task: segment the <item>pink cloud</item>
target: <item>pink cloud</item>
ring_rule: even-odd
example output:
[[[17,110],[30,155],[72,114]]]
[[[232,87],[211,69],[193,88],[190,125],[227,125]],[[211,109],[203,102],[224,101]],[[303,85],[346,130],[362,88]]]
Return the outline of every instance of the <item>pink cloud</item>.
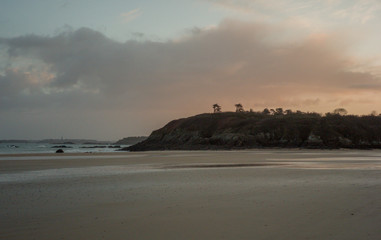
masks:
[[[240,102],[247,109],[261,110],[265,107],[280,107],[310,111],[327,112],[342,106],[346,107],[350,113],[368,113],[375,110],[380,112],[381,92],[381,79],[371,71],[357,71],[360,61],[348,53],[347,44],[337,45],[344,38],[328,33],[317,35],[291,42],[278,40],[288,31],[277,26],[230,20],[226,20],[214,28],[202,29],[178,40],[161,43],[129,41],[125,43],[116,42],[91,29],[72,30],[53,37],[27,36],[3,40],[12,59],[33,58],[49,66],[47,76],[55,76],[45,82],[41,80],[39,87],[49,90],[37,92],[29,96],[21,95],[22,90],[31,86],[26,77],[27,68],[0,75],[0,92],[2,109],[14,109],[23,106],[27,108],[55,109],[57,105],[63,110],[90,120],[94,110],[101,112],[99,122],[108,122],[114,119],[121,124],[120,116],[127,120],[131,127],[119,125],[126,132],[130,131],[136,133],[135,126],[151,130],[174,118],[210,111],[213,103],[219,103],[225,111],[234,110],[234,104]],[[115,134],[119,133],[116,126]]]

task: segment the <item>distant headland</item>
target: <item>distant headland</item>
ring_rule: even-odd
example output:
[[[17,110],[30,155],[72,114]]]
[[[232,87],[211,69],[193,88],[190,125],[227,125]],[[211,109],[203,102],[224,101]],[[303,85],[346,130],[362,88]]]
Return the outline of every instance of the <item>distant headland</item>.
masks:
[[[163,127],[155,131],[144,141],[123,149],[131,151],[166,150],[202,150],[268,148],[303,148],[332,149],[343,148],[366,149],[381,148],[381,115],[372,114],[362,116],[348,115],[346,110],[342,108],[337,109],[331,113],[327,113],[324,115],[312,112],[306,112],[287,110],[281,108],[271,109],[265,108],[262,112],[244,111],[242,104],[236,104],[236,112],[221,112],[221,107],[217,104],[213,104],[213,113],[207,113],[171,121]]]

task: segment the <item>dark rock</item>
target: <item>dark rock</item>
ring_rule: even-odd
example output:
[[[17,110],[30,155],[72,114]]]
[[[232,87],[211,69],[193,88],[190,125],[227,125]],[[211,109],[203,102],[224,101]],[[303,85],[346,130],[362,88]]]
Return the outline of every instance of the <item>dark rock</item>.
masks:
[[[59,149],[55,152],[58,153],[63,153],[65,152],[61,149]]]

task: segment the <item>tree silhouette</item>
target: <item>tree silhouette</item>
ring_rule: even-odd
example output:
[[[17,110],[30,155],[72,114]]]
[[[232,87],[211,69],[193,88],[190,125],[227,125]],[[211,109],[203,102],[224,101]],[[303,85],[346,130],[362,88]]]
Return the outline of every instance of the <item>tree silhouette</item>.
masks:
[[[284,114],[283,109],[284,108],[276,108],[275,112],[276,110],[275,115],[283,115]]]
[[[289,115],[293,113],[291,109],[288,109],[283,112],[288,115]]]
[[[267,108],[265,108],[262,113],[266,115],[269,115],[270,114],[270,110]]]
[[[346,109],[342,108],[338,108],[334,110],[333,113],[333,114],[340,115],[342,116],[347,115],[348,111]]]
[[[242,104],[238,103],[239,104],[235,104],[236,110],[236,112],[244,112],[244,110]]]
[[[221,106],[217,105],[219,104],[215,104],[213,105],[214,113],[218,113],[221,112]]]

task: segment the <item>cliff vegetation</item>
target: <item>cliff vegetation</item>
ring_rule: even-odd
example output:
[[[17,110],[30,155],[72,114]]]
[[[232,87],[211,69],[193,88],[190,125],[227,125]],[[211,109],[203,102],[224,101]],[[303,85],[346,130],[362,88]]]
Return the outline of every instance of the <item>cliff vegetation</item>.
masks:
[[[132,151],[161,150],[184,150],[219,149],[275,148],[319,148],[324,149],[347,148],[367,149],[372,148],[381,148],[381,116],[371,115],[362,116],[348,115],[344,109],[339,109],[332,113],[328,113],[323,116],[317,113],[293,112],[289,110],[284,111],[280,108],[272,111],[266,109],[262,112],[248,112],[240,110],[236,112],[223,112],[217,111],[171,121],[163,127],[153,132],[146,140],[124,149]]]

